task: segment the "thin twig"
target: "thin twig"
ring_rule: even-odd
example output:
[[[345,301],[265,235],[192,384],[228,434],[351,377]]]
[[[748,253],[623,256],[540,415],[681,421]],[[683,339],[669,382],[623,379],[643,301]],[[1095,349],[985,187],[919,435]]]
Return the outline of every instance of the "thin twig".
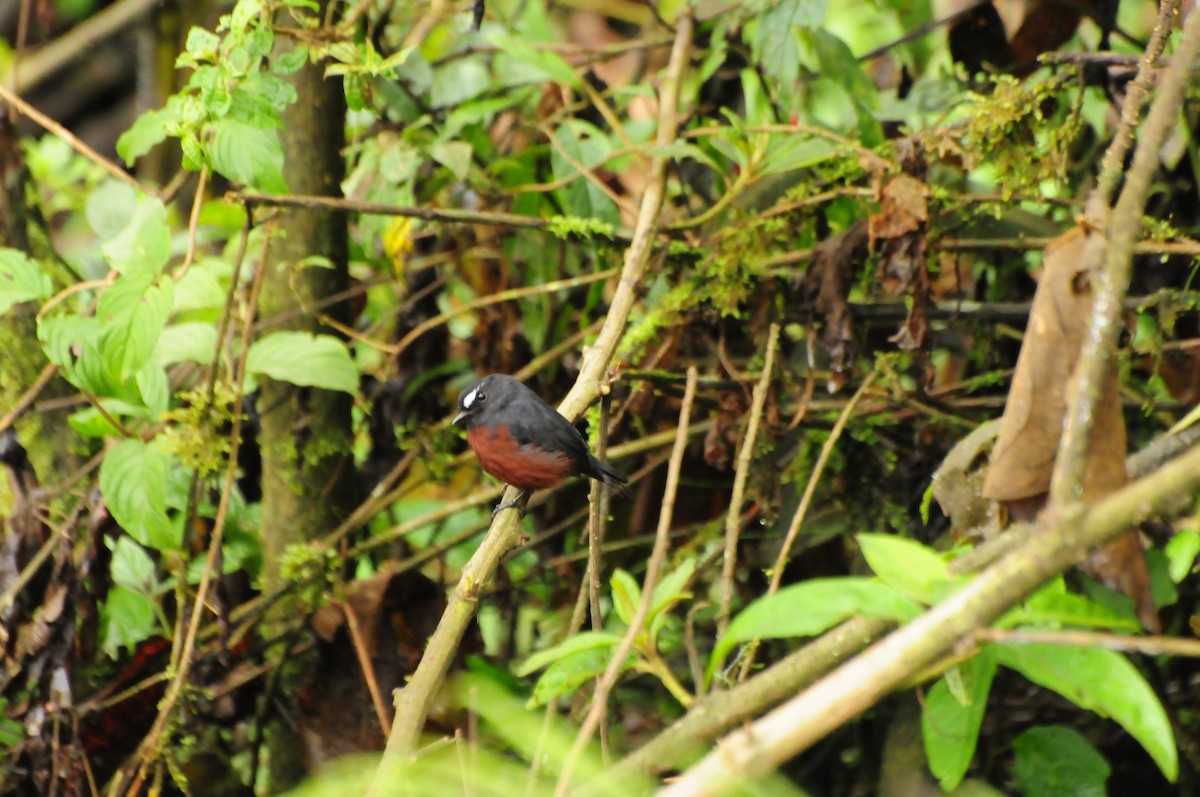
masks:
[[[203,204],[210,170],[208,166],[204,166],[200,170],[192,208],[189,214],[187,248],[183,262],[174,277],[175,282],[182,280],[189,270],[195,259],[197,235],[200,214]]]
[[[722,568],[720,602],[717,617],[718,636],[723,635],[728,628],[736,575],[738,540],[741,528],[741,510],[746,482],[753,457],[762,415],[770,385],[780,328],[779,323],[772,323],[769,330],[762,371],[753,392],[747,431],[738,455],[730,502],[726,517],[724,554]]]
[[[115,178],[150,196],[158,196],[157,191],[147,187],[111,160],[103,156],[56,121],[39,111],[0,82],[0,97],[21,113],[46,130],[61,139],[82,155],[98,165]]]
[[[6,431],[37,398],[57,373],[57,366],[53,363],[46,363],[36,380],[21,396],[9,411],[0,418],[0,433]]]
[[[352,606],[348,602],[340,601],[339,605],[346,619],[348,630],[366,683],[384,738],[391,732],[391,720],[379,689],[378,681],[373,664],[371,652],[367,647],[363,638],[357,617]]]
[[[612,659],[597,683],[590,707],[562,769],[556,790],[556,797],[565,797],[576,765],[596,730],[606,709],[608,698],[620,675],[624,672],[627,658],[633,648],[635,639],[645,632],[644,628],[661,568],[666,556],[683,458],[687,445],[691,410],[695,395],[697,371],[694,365],[688,368],[688,376],[678,422],[672,455],[669,461],[663,499],[655,539],[641,590],[641,600],[624,635],[612,654]]]
[[[818,485],[831,455],[845,428],[879,371],[877,366],[864,379],[858,389],[843,409],[823,445],[798,506],[789,525],[786,535],[772,569],[767,595],[771,595],[777,592],[793,546],[805,519]],[[748,646],[739,674],[739,680],[744,682],[753,666],[758,641]]]

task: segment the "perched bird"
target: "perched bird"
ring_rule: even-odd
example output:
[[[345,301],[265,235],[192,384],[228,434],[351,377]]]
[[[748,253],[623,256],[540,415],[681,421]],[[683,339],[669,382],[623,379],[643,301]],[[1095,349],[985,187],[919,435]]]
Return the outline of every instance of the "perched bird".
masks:
[[[467,440],[485,471],[522,491],[513,501],[501,503],[493,511],[493,515],[505,508],[516,507],[524,517],[524,503],[533,490],[551,487],[570,476],[585,475],[609,485],[625,484],[627,480],[623,475],[591,454],[582,435],[571,423],[515,378],[501,373],[481,377],[462,391],[458,399],[458,412],[452,423],[465,428]]]

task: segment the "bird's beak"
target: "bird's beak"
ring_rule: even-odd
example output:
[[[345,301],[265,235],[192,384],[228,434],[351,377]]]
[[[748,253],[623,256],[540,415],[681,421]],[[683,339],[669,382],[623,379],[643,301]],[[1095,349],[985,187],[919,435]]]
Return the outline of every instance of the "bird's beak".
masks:
[[[469,413],[465,409],[456,415],[452,421],[452,425],[458,425],[461,421],[465,419]]]

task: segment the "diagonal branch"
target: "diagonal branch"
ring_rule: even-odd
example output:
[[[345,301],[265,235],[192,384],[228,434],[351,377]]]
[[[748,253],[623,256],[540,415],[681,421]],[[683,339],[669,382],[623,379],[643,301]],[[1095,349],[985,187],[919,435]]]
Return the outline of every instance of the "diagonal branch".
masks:
[[[383,794],[393,765],[414,750],[427,715],[477,607],[480,594],[494,574],[504,555],[518,544],[520,536],[516,513],[506,512],[496,517],[482,544],[464,568],[458,585],[408,685],[395,694],[396,718],[381,764],[367,795]],[[668,157],[656,156],[651,163],[650,178],[641,205],[638,220],[607,317],[595,344],[584,352],[578,380],[558,409],[565,417],[574,418],[599,395],[599,385],[623,333],[660,224],[659,217],[665,193]],[[662,83],[656,143],[663,149],[676,138],[680,84],[689,62],[693,23],[686,11],[681,15],[670,61]],[[515,498],[515,490],[508,489],[506,499]]]

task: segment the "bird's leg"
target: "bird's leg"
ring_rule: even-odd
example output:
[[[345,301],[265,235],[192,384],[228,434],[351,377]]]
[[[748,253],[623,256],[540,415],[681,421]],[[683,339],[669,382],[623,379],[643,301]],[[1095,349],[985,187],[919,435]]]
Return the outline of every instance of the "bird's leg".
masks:
[[[493,517],[501,511],[510,508],[515,508],[518,512],[522,520],[526,515],[526,507],[533,490],[522,490],[513,500],[500,503],[494,508],[492,513]]]

